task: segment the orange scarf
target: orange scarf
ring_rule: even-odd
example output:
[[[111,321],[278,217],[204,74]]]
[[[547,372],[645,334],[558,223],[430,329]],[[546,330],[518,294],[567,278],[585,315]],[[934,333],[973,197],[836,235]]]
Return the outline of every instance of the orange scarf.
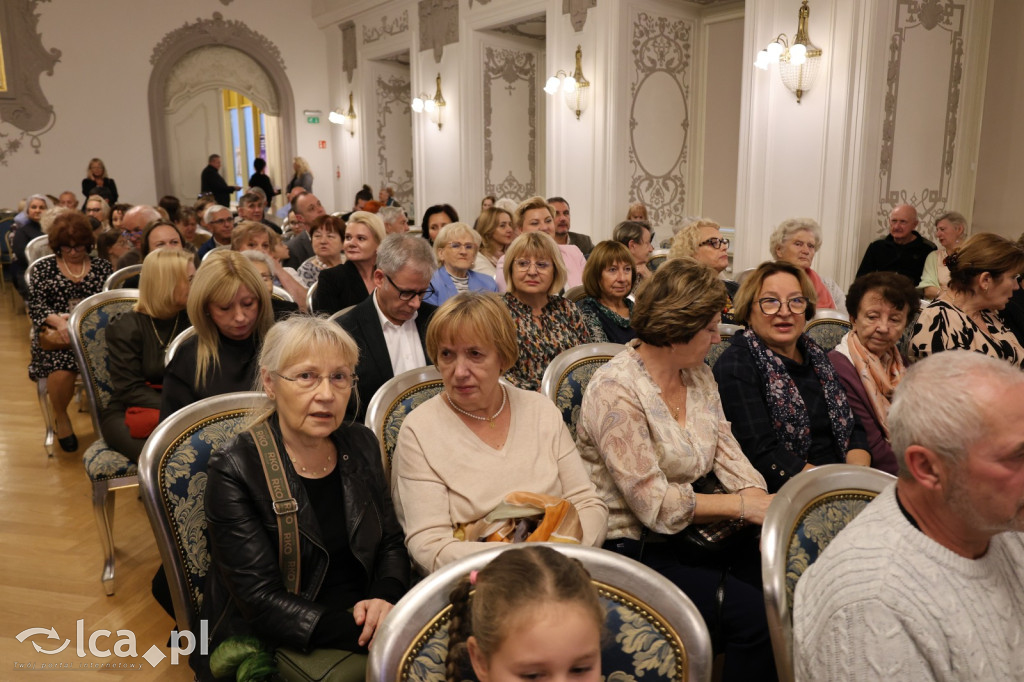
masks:
[[[575,507],[568,500],[538,493],[516,491],[505,496],[502,502],[482,519],[469,523],[459,525],[454,532],[454,537],[466,541],[507,542],[561,542],[578,544],[582,542],[582,527]]]
[[[823,279],[814,271],[808,267],[805,271],[813,285],[817,296],[816,307],[823,308],[835,309],[836,305],[834,300],[824,283]]]

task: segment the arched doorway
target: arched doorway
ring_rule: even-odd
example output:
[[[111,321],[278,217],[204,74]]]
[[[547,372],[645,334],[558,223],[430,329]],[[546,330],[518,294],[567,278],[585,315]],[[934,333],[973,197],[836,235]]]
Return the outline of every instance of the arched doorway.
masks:
[[[221,153],[230,169],[236,159],[249,160],[247,153],[236,158],[230,127],[225,127],[225,92],[232,91],[248,99],[265,114],[268,168],[276,185],[284,185],[291,173],[290,162],[295,152],[294,98],[280,53],[270,40],[237,21],[225,21],[218,12],[212,18],[185,25],[166,35],[155,48],[150,61],[153,65],[148,93],[157,195],[174,194],[188,204],[198,192],[200,174],[209,153]],[[231,185],[236,174],[247,179],[251,171],[251,162],[247,166],[225,174]]]

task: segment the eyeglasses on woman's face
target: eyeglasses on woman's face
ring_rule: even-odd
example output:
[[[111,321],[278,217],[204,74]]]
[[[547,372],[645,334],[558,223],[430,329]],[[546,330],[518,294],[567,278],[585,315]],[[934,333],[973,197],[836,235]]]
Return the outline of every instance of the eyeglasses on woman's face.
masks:
[[[514,265],[517,270],[525,272],[530,270],[534,266],[538,272],[546,272],[552,267],[552,263],[548,261],[535,261],[528,259],[518,259],[514,261]]]
[[[697,247],[707,245],[714,249],[727,248],[730,244],[730,240],[726,238],[718,238],[716,237],[707,239],[699,243]]]
[[[476,249],[476,244],[472,241],[468,242],[449,242],[445,247],[457,251],[467,250],[470,251]]]
[[[60,247],[60,251],[62,254],[79,253],[84,253],[88,248],[84,245],[65,245]]]
[[[781,311],[784,303],[790,313],[796,315],[802,314],[806,311],[808,304],[808,300],[806,297],[798,296],[783,301],[773,297],[765,297],[756,300],[762,313],[766,315],[776,315]]]
[[[273,374],[282,379],[293,383],[300,389],[306,391],[313,390],[319,387],[325,377],[333,389],[340,390],[348,389],[352,387],[357,383],[358,379],[357,375],[344,372],[334,372],[324,375],[319,375],[313,372],[300,372],[291,377],[274,370]]]

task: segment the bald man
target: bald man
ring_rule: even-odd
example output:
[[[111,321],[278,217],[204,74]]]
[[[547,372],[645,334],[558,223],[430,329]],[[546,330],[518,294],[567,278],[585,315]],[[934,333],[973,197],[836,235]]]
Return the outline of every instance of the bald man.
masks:
[[[896,272],[905,276],[916,284],[920,282],[925,260],[929,253],[937,249],[936,245],[922,236],[915,230],[918,225],[917,211],[913,206],[902,204],[893,208],[889,216],[890,234],[885,238],[876,240],[870,244],[857,271],[857,277],[872,272],[885,271]]]

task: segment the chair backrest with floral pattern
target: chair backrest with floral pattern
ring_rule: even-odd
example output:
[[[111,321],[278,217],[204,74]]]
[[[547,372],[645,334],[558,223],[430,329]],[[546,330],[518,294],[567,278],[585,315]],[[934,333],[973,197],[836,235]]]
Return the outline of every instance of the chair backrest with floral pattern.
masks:
[[[554,402],[562,414],[563,419],[574,439],[582,401],[586,387],[596,370],[625,348],[623,344],[609,343],[592,343],[582,345],[562,352],[551,361],[543,375],[540,392]]]
[[[804,332],[810,337],[827,353],[835,348],[846,334],[852,329],[852,325],[847,314],[830,309],[819,309],[812,320],[808,321]]]
[[[269,406],[263,393],[239,392],[216,396],[199,401],[179,410],[162,422],[148,439],[139,460],[139,474],[143,500],[155,535],[170,589],[177,624],[181,628],[196,629],[201,608],[205,579],[209,566],[209,554],[204,503],[208,461],[212,453],[246,428],[254,411]]]
[[[709,632],[696,607],[673,583],[646,566],[621,555],[596,548],[553,542],[550,547],[581,561],[591,575],[607,612],[600,673],[607,680],[642,680],[649,682],[676,680],[706,681],[711,679],[712,653]],[[376,634],[367,669],[367,682],[424,682],[444,679],[448,642],[448,624],[451,614],[449,596],[456,583],[471,571],[483,567],[502,551],[516,551],[521,545],[500,544],[451,564],[425,578],[400,600]]]
[[[867,506],[883,489],[895,482],[894,476],[876,469],[846,464],[832,464],[814,468],[793,478],[778,491],[767,512],[762,530],[762,573],[769,626],[779,679],[785,681],[794,679],[793,664],[792,606],[795,587],[802,574],[820,555],[835,536]]]
[[[377,437],[380,444],[385,475],[390,481],[390,467],[399,432],[405,417],[414,409],[443,390],[442,377],[434,365],[407,371],[385,382],[376,392],[368,404],[364,423]]]
[[[138,301],[138,289],[118,289],[97,293],[81,301],[73,310],[69,319],[69,334],[88,399],[95,433],[100,434],[100,415],[110,400],[113,390],[109,372],[106,331],[111,321],[123,313],[130,312]]]

